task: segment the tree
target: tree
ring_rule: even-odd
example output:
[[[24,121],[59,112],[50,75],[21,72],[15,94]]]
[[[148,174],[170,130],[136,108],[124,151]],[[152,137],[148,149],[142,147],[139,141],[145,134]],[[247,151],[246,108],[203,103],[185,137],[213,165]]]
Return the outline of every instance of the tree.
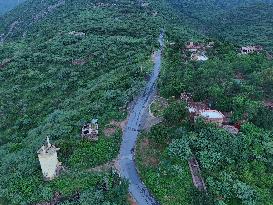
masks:
[[[173,102],[164,110],[163,115],[165,119],[168,124],[176,125],[180,125],[187,120],[189,114],[187,108],[186,109],[186,104],[183,102]]]
[[[187,139],[187,136],[185,136],[180,139],[175,139],[171,141],[173,142],[169,145],[168,149],[168,153],[170,157],[179,160],[188,160],[192,158],[193,154],[191,150],[190,145],[189,139]]]

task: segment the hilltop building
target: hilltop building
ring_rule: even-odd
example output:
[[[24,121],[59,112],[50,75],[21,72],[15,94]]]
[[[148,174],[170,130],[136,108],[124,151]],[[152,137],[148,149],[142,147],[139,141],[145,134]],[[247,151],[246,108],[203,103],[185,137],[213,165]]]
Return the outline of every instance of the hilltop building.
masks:
[[[264,49],[260,46],[243,46],[245,47],[241,47],[240,52],[241,50],[241,54],[249,54],[262,51]]]
[[[220,124],[218,125],[222,125],[224,121],[225,116],[219,111],[215,110],[203,110],[205,111],[201,111],[200,116],[204,118],[206,122],[215,123]]]
[[[204,47],[201,46],[203,45],[198,44],[200,43],[188,42],[185,47],[187,47],[185,48],[191,52],[196,52]]]
[[[84,138],[91,140],[96,141],[98,140],[98,136],[99,132],[98,131],[99,127],[98,123],[98,119],[92,119],[91,123],[88,123],[83,126],[81,135],[83,139]]]
[[[215,110],[211,110],[209,106],[206,103],[202,102],[194,102],[191,95],[187,93],[181,93],[181,100],[185,101],[187,104],[188,110],[190,114],[190,116],[195,122],[199,116],[204,118],[206,122],[217,123],[218,125],[222,125],[225,119],[225,115],[223,114],[219,111]]]
[[[70,34],[68,35],[72,35],[78,37],[84,37],[86,34],[84,32],[80,32],[72,31],[68,33]]]
[[[207,61],[208,60],[208,56],[207,58],[205,51],[201,52],[193,52],[191,55],[191,60],[194,61]]]
[[[214,47],[214,42],[210,42],[206,44],[205,43],[191,42],[187,42],[185,46],[185,50],[186,50],[191,53],[191,55],[190,59],[194,61],[204,61],[208,60],[208,57],[206,55],[206,50],[207,50]]]
[[[62,163],[58,161],[57,152],[60,149],[49,143],[49,139],[47,136],[47,143],[40,148],[37,153],[38,153],[38,156],[39,160],[43,175],[45,179],[46,180],[50,180],[54,179],[58,175],[62,168],[61,164]]]

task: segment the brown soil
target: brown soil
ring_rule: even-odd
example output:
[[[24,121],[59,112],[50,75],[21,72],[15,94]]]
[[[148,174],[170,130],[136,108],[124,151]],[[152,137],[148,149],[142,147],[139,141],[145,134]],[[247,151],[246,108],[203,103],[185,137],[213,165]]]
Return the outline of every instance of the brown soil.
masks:
[[[114,161],[111,161],[105,164],[89,169],[88,171],[93,172],[103,172],[108,171],[112,168],[116,168],[115,167],[116,160],[112,160]]]
[[[128,195],[128,201],[130,205],[138,205],[132,197],[131,195]]]
[[[123,132],[127,124],[128,120],[129,119],[125,119],[125,120],[120,122],[113,120],[110,122],[110,125],[113,125],[121,129],[122,129]]]
[[[153,146],[150,143],[148,138],[144,138],[140,143],[140,148],[139,150],[141,151],[140,155],[141,153],[143,160],[144,158],[143,162],[145,166],[157,166],[159,163],[159,159],[156,158],[156,156],[153,156],[150,154],[146,152],[149,152],[150,148],[150,146]]]
[[[114,135],[116,131],[116,128],[105,128],[104,130],[104,134],[106,137],[110,137]]]

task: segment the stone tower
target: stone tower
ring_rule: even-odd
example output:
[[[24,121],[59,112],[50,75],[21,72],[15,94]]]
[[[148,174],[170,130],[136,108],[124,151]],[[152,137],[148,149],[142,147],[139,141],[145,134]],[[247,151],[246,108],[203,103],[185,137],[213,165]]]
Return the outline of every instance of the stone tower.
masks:
[[[47,143],[40,148],[37,153],[38,153],[38,156],[40,163],[43,175],[46,181],[47,180],[51,180],[55,178],[59,173],[61,169],[61,164],[58,160],[57,155],[57,150],[58,152],[59,148],[57,148],[53,145],[50,144],[49,139],[47,136]]]

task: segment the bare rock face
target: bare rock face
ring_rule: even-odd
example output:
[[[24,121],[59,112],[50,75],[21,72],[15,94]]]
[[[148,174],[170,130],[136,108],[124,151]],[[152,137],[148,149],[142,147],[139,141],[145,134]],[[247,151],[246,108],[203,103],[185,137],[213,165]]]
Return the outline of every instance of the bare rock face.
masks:
[[[64,5],[65,5],[65,0],[59,0],[58,2],[54,4],[49,6],[44,10],[36,14],[32,17],[34,21],[37,21],[44,18],[45,17],[49,14],[53,12],[58,8]]]

